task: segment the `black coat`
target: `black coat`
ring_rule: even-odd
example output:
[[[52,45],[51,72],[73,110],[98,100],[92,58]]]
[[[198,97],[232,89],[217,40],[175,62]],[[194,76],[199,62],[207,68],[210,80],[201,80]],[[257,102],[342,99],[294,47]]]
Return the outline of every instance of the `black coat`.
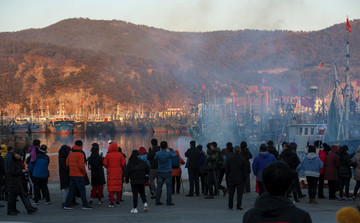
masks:
[[[97,153],[92,153],[88,159],[87,159],[89,167],[89,170],[91,170],[91,183],[93,186],[96,185],[104,185],[105,183],[105,179],[103,165],[103,157],[102,157]]]
[[[338,178],[351,178],[352,175],[351,168],[350,168],[352,163],[351,160],[350,155],[347,153],[342,153],[344,154],[339,154],[339,161],[338,174]]]
[[[158,162],[159,161],[155,160],[155,156],[156,152],[160,151],[160,147],[159,146],[155,146],[149,149],[149,154],[148,152],[147,158],[150,162],[150,165],[151,169],[158,169]]]
[[[241,148],[241,150],[240,154],[246,161],[245,172],[248,174],[252,173],[251,172],[251,168],[250,161],[248,160],[252,159],[252,155],[249,150],[248,148]]]
[[[268,152],[272,154],[277,159],[279,159],[279,154],[275,147],[273,146],[268,146]]]
[[[126,166],[125,177],[126,182],[129,182],[129,178],[131,183],[132,184],[145,184],[147,177],[147,176],[149,173],[150,169],[146,162],[139,158],[138,158],[134,161],[130,160]]]
[[[5,175],[5,165],[4,160],[2,156],[0,156],[0,185],[3,185],[4,184],[3,179]]]
[[[239,154],[235,153],[232,157],[230,157],[226,163],[226,175],[230,184],[240,184],[244,182],[246,174],[246,168],[245,168],[247,164],[245,159]]]
[[[244,214],[242,223],[263,222],[281,222],[304,223],[312,223],[311,218],[308,212],[298,208],[285,196],[276,196],[266,192],[257,197],[255,204],[255,207],[249,210]]]
[[[297,155],[294,151],[290,149],[285,149],[280,155],[280,159],[284,161],[293,171],[296,171],[297,166],[300,164],[300,161]]]
[[[67,147],[61,147],[58,153],[59,172],[60,182],[60,189],[64,189],[69,187],[70,185],[69,169],[66,165],[66,160],[70,152]]]
[[[197,148],[195,147],[191,147],[193,148],[189,148],[185,153],[185,157],[187,157],[186,168],[191,169],[200,169],[200,161],[201,151]]]
[[[6,174],[7,180],[6,178],[7,184],[7,191],[13,193],[21,193],[25,192],[24,183],[24,178],[23,167],[20,160],[17,160],[13,154],[8,160],[7,165],[7,176]]]

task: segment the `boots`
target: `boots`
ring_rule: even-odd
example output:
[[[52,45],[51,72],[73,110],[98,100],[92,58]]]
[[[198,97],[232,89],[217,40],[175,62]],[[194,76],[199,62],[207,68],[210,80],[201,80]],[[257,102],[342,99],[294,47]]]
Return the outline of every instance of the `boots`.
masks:
[[[314,199],[316,198],[310,198],[309,201],[310,204],[318,204],[318,202]]]

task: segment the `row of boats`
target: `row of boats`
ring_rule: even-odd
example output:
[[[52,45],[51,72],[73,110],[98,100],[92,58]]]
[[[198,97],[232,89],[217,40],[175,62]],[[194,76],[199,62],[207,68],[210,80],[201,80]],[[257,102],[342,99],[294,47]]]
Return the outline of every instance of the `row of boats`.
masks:
[[[13,133],[46,133],[69,134],[101,133],[124,132],[153,132],[159,134],[189,134],[189,128],[186,126],[175,125],[167,124],[147,125],[139,123],[135,125],[124,124],[123,122],[117,121],[87,121],[61,120],[54,120],[54,121],[34,123],[30,123],[26,121],[18,121],[13,123],[9,126],[9,130]]]

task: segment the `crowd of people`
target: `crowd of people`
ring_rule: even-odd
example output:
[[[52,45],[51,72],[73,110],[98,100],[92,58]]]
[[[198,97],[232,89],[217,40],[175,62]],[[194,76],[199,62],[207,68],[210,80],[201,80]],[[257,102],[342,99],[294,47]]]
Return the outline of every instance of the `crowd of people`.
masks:
[[[296,216],[300,222],[311,222],[310,215],[293,204],[307,196],[302,193],[299,176],[306,178],[308,190],[309,203],[318,204],[317,199],[326,199],[324,192],[324,179],[328,182],[329,191],[328,199],[343,201],[357,200],[357,193],[360,187],[360,145],[356,153],[349,154],[349,149],[346,145],[340,146],[337,142],[330,146],[317,140],[313,145],[308,145],[305,157],[301,161],[297,154],[297,146],[295,142],[289,143],[284,142],[280,153],[274,146],[272,141],[260,145],[259,152],[250,163],[253,156],[250,152],[246,142],[241,142],[240,146],[233,146],[231,142],[227,143],[225,149],[220,149],[216,142],[207,143],[205,152],[202,145],[196,145],[195,141],[190,141],[189,147],[181,158],[179,151],[170,148],[167,142],[163,141],[159,144],[157,139],[152,139],[150,148],[141,147],[137,150],[133,150],[130,157],[126,163],[126,156],[117,144],[110,141],[105,157],[97,143],[92,143],[91,154],[87,157],[83,150],[83,142],[79,140],[75,141],[74,146],[62,145],[58,153],[60,188],[63,192],[62,205],[65,210],[71,210],[77,203],[76,197],[80,197],[82,202],[82,209],[91,210],[96,198],[99,205],[103,204],[104,197],[108,196],[109,202],[108,207],[112,208],[119,205],[122,200],[123,184],[130,183],[133,197],[133,206],[130,212],[134,214],[138,213],[138,195],[140,195],[144,211],[149,210],[145,189],[148,185],[151,198],[155,200],[155,205],[162,205],[162,187],[166,183],[166,205],[173,206],[172,194],[179,194],[182,182],[182,164],[187,169],[189,178],[189,190],[185,197],[191,197],[203,195],[205,199],[214,199],[222,192],[223,196],[228,194],[228,208],[233,210],[234,196],[236,191],[236,210],[242,210],[242,200],[243,194],[250,193],[250,175],[252,170],[256,178],[256,191],[259,195],[254,208],[244,214],[244,222],[256,222],[268,218],[279,221],[289,221]],[[16,149],[12,146],[1,145],[0,170],[0,198],[8,201],[7,210],[7,215],[17,215],[16,201],[19,196],[28,213],[32,214],[38,210],[37,206],[42,198],[47,206],[51,204],[51,198],[48,187],[49,167],[50,160],[47,154],[47,145],[41,145],[40,140],[34,140],[32,145],[28,148],[28,156],[26,156],[23,149]],[[353,167],[356,184],[352,197],[350,197],[349,189],[352,176]],[[90,200],[87,199],[85,186],[91,184]],[[108,194],[104,195],[104,187],[106,183]],[[90,173],[91,182],[87,174],[86,165]],[[339,198],[335,195],[339,190]],[[31,197],[35,203],[29,202]],[[294,201],[289,201],[291,196]]]

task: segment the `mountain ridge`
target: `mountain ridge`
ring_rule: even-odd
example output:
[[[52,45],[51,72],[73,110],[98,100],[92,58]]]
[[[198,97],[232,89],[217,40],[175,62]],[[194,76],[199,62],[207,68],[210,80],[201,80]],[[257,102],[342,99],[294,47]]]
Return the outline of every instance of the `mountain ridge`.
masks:
[[[191,107],[200,102],[201,98],[200,92],[202,83],[205,83],[212,97],[229,97],[232,87],[243,96],[248,85],[268,85],[277,90],[282,88],[287,92],[299,85],[296,77],[301,76],[301,89],[295,93],[304,92],[310,84],[319,84],[322,75],[332,76],[332,67],[330,63],[344,64],[346,35],[345,24],[337,24],[322,30],[311,32],[289,31],[267,31],[251,30],[203,32],[199,33],[170,31],[114,20],[67,19],[41,29],[33,29],[14,32],[0,33],[0,75],[2,79],[1,102],[6,105],[4,110],[10,110],[14,107],[32,109],[30,104],[51,104],[54,110],[62,100],[68,104],[69,112],[74,112],[73,107],[85,106],[89,112],[94,107],[102,107],[108,112],[113,112],[117,103],[135,109],[139,103],[145,104],[146,111],[151,112],[163,109],[168,105],[176,107],[184,106]],[[353,32],[350,36],[351,74],[354,79],[360,77],[360,42],[359,38],[360,20],[351,21]],[[17,93],[12,91],[13,87],[8,89],[6,82],[12,86],[14,82],[21,83]],[[321,70],[317,67],[322,59],[325,63],[325,68]],[[27,86],[28,80],[37,89],[32,91]],[[332,84],[325,83],[323,88],[328,89]],[[60,96],[64,91],[71,93]],[[77,87],[79,92],[74,91]]]

